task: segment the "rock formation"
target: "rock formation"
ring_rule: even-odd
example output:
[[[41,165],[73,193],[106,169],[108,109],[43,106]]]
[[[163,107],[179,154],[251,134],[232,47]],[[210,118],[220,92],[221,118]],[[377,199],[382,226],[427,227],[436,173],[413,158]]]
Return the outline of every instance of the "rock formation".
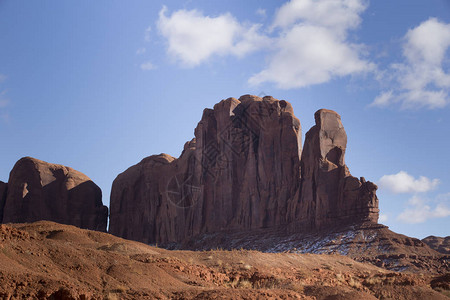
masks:
[[[444,237],[429,236],[421,240],[425,243],[431,248],[441,253],[446,254],[450,254],[450,236]]]
[[[288,231],[319,230],[325,226],[378,221],[378,202],[375,194],[376,186],[372,183],[352,177],[344,163],[344,157],[347,137],[338,114],[328,110],[321,110],[316,113],[316,124],[306,135],[305,148],[302,154],[300,122],[294,115],[291,103],[267,96],[263,98],[246,95],[238,99],[232,98],[223,100],[211,109],[205,109],[201,120],[195,130],[195,139],[186,143],[181,156],[177,159],[165,154],[149,156],[116,177],[111,192],[110,233],[126,238],[151,243],[181,242],[193,236],[227,230],[250,232],[262,228],[277,228]]]
[[[298,228],[321,229],[342,224],[357,223],[368,221],[377,222],[378,218],[378,200],[376,194],[377,186],[371,182],[367,182],[363,177],[359,180],[351,175],[345,163],[345,155],[347,140],[347,136],[341,121],[341,117],[334,111],[322,109],[315,113],[315,125],[306,134],[304,147],[301,158],[301,192],[297,210],[292,222]]]
[[[186,144],[180,158],[176,159],[165,154],[148,157],[118,176],[113,183],[111,197],[110,233],[123,237],[150,243],[172,241],[179,241],[189,236],[226,229],[250,229],[275,226],[286,223],[288,212],[288,199],[293,199],[299,185],[301,137],[300,122],[293,114],[292,106],[287,101],[279,101],[270,97],[243,96],[239,100],[232,98],[226,99],[215,105],[213,109],[205,109],[201,120],[195,130],[195,138]]]
[[[40,220],[47,220],[65,224],[74,225],[82,228],[102,231],[106,231],[108,208],[102,204],[102,196],[100,188],[84,174],[71,168],[60,165],[52,164],[30,157],[26,157],[19,160],[11,171],[7,188],[7,196],[0,209],[3,223],[13,223],[32,222]]]

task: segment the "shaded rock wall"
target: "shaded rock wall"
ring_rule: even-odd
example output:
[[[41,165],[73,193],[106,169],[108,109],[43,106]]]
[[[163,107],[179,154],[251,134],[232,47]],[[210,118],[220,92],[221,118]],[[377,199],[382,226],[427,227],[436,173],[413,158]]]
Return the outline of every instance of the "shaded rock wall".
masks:
[[[85,175],[71,168],[60,165],[52,164],[26,156],[17,162],[10,173],[6,199],[3,208],[2,223],[11,223],[32,222],[40,220],[47,220],[93,230],[106,231],[108,208],[102,204],[102,194],[100,188]]]
[[[112,186],[110,214],[110,233],[126,238],[150,243],[180,242],[198,234],[212,233],[224,230],[236,230],[249,231],[262,228],[279,228],[283,230],[300,231],[322,228],[331,224],[346,224],[354,222],[378,221],[378,201],[375,194],[376,185],[351,176],[344,162],[347,137],[338,114],[332,111],[321,110],[316,113],[316,125],[307,133],[303,154],[301,146],[301,127],[289,102],[268,97],[260,98],[255,96],[245,95],[238,99],[232,98],[223,100],[211,109],[205,109],[201,120],[195,130],[195,138],[186,144],[181,156],[177,159],[165,154],[151,156],[117,176]]]

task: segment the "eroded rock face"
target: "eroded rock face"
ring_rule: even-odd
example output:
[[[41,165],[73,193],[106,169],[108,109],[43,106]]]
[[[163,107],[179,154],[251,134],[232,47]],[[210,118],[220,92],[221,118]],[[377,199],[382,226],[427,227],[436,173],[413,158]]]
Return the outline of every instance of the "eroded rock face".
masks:
[[[378,217],[378,201],[375,194],[376,186],[372,183],[351,176],[344,162],[347,137],[338,114],[328,110],[321,110],[316,113],[316,125],[307,133],[303,154],[301,146],[301,128],[290,103],[270,97],[259,98],[255,96],[245,95],[238,99],[232,98],[221,101],[211,109],[205,109],[201,120],[195,130],[195,138],[186,144],[183,152],[178,159],[165,154],[150,156],[121,174],[114,181],[111,194],[110,233],[126,238],[151,243],[181,242],[193,236],[226,230],[250,232],[262,228],[279,228],[283,230],[300,231],[320,229],[326,226],[371,221],[376,222]]]
[[[183,152],[178,160],[166,155],[150,156],[118,176],[112,185],[111,200],[110,233],[123,237],[150,243],[158,242],[179,241],[194,235],[228,229],[237,229],[248,230],[257,228],[278,226],[287,222],[289,201],[298,191],[300,174],[301,130],[299,120],[294,116],[292,106],[287,101],[279,101],[271,97],[262,98],[246,95],[239,99],[229,98],[215,105],[213,109],[205,109],[202,118],[195,130],[195,138],[186,144]]]
[[[429,236],[421,240],[425,243],[430,247],[435,250],[441,253],[446,254],[450,254],[450,236],[444,237]]]
[[[71,168],[60,165],[52,164],[26,156],[17,162],[10,173],[7,195],[3,211],[3,223],[11,223],[32,222],[40,220],[47,220],[93,230],[106,231],[108,208],[102,204],[102,194],[100,188],[84,174]]]
[[[297,204],[296,213],[292,220],[295,230],[302,229],[321,229],[331,226],[353,223],[360,223],[368,221],[378,222],[378,200],[376,194],[377,186],[371,182],[367,182],[364,178],[358,179],[351,175],[345,163],[345,155],[347,140],[347,136],[338,113],[330,110],[322,109],[315,113],[315,125],[306,133],[304,148],[301,159],[302,177],[300,200]]]
[[[3,209],[6,201],[7,191],[7,183],[0,181],[0,223],[2,222],[3,216]]]

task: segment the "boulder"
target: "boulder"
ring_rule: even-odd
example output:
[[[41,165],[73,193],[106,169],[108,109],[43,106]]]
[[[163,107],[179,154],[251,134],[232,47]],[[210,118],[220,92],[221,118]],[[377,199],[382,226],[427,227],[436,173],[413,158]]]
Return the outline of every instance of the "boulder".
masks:
[[[102,204],[102,194],[100,188],[84,174],[69,167],[49,163],[30,157],[24,157],[17,162],[10,173],[7,195],[3,211],[3,223],[13,223],[32,222],[40,220],[47,220],[65,224],[74,225],[82,228],[102,231],[106,231],[108,208]]]

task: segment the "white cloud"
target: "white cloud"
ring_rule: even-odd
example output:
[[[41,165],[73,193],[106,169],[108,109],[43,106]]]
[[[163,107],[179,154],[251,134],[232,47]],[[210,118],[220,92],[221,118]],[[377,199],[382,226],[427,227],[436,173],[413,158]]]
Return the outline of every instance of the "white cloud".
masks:
[[[425,108],[432,109],[441,108],[447,105],[450,101],[448,94],[450,90],[450,74],[444,70],[443,63],[447,52],[450,46],[450,25],[439,21],[435,18],[431,18],[416,27],[408,31],[404,38],[403,51],[404,63],[391,64],[391,71],[395,76],[386,80],[394,87],[395,93],[383,103],[383,107],[400,101],[401,109],[410,109]],[[383,94],[374,99],[373,106],[378,106],[377,101]]]
[[[144,54],[146,52],[146,48],[142,47],[138,49],[137,48],[136,54],[139,55]]]
[[[268,51],[267,64],[264,69],[250,77],[248,81],[252,86],[271,82],[284,89],[297,88],[326,82],[336,78],[375,70],[374,64],[364,59],[365,45],[352,43],[348,37],[349,31],[358,28],[361,22],[360,14],[367,8],[367,0],[291,0],[279,8],[270,27],[263,33],[262,24],[241,23],[228,12],[217,16],[206,16],[197,10],[178,10],[169,15],[165,6],[161,9],[157,23],[158,31],[167,41],[169,55],[186,67],[195,67],[215,56],[233,56],[242,57],[255,51]],[[261,16],[266,16],[266,10],[260,8],[255,13]]]
[[[291,0],[280,8],[271,27],[272,31],[278,29],[278,36],[274,42],[276,46],[275,51],[271,56],[267,68],[249,78],[250,85],[256,85],[266,82],[273,82],[280,88],[286,89],[303,87],[308,85],[324,83],[336,77],[340,77],[369,71],[375,69],[373,64],[361,58],[364,51],[364,46],[351,43],[348,39],[349,30],[357,28],[361,21],[359,14],[365,10],[366,6],[363,0]]]
[[[277,43],[277,51],[271,58],[268,67],[259,73],[253,76],[249,80],[249,84],[256,85],[266,82],[275,82],[279,88],[287,89],[303,87],[308,85],[324,83],[335,77],[348,75],[365,71],[370,69],[370,64],[358,58],[358,46],[354,45],[345,44],[331,31],[322,27],[303,25],[296,25],[282,36]]]
[[[373,102],[370,106],[384,107],[389,105],[394,99],[393,98],[393,92],[391,89],[390,91],[384,92],[377,96]]]
[[[433,209],[430,205],[430,200],[415,195],[407,202],[411,207],[404,210],[397,218],[400,222],[411,224],[423,223],[429,219],[442,218],[450,216],[450,209],[447,203],[443,201],[439,202]],[[437,199],[440,197],[438,195]]]
[[[413,193],[426,192],[435,189],[439,185],[440,181],[439,179],[430,179],[424,176],[420,176],[420,177],[416,179],[405,171],[400,171],[399,173],[390,175],[386,175],[382,176],[378,182],[380,189],[386,189],[394,193]]]
[[[359,26],[361,19],[359,15],[368,7],[366,1],[356,0],[321,0],[317,1],[313,0],[291,0],[280,8],[277,13],[272,28],[280,27],[281,28],[286,28],[299,22],[304,24],[322,27],[326,28],[334,32],[345,36],[348,29],[353,29]]]
[[[156,69],[156,66],[154,65],[150,62],[144,62],[146,63],[142,63],[140,66],[141,69],[144,70],[151,70]]]
[[[227,55],[232,55],[241,57],[267,44],[268,38],[258,33],[261,25],[255,24],[243,25],[236,20],[231,14],[227,13],[215,17],[205,16],[200,12],[196,10],[178,10],[167,16],[167,8],[163,7],[159,14],[157,25],[160,32],[167,40],[168,44],[168,51],[170,55],[187,67],[194,67],[216,55],[222,56]]]
[[[388,221],[388,215],[384,214],[380,214],[379,216],[379,220],[377,220],[381,223]]]

